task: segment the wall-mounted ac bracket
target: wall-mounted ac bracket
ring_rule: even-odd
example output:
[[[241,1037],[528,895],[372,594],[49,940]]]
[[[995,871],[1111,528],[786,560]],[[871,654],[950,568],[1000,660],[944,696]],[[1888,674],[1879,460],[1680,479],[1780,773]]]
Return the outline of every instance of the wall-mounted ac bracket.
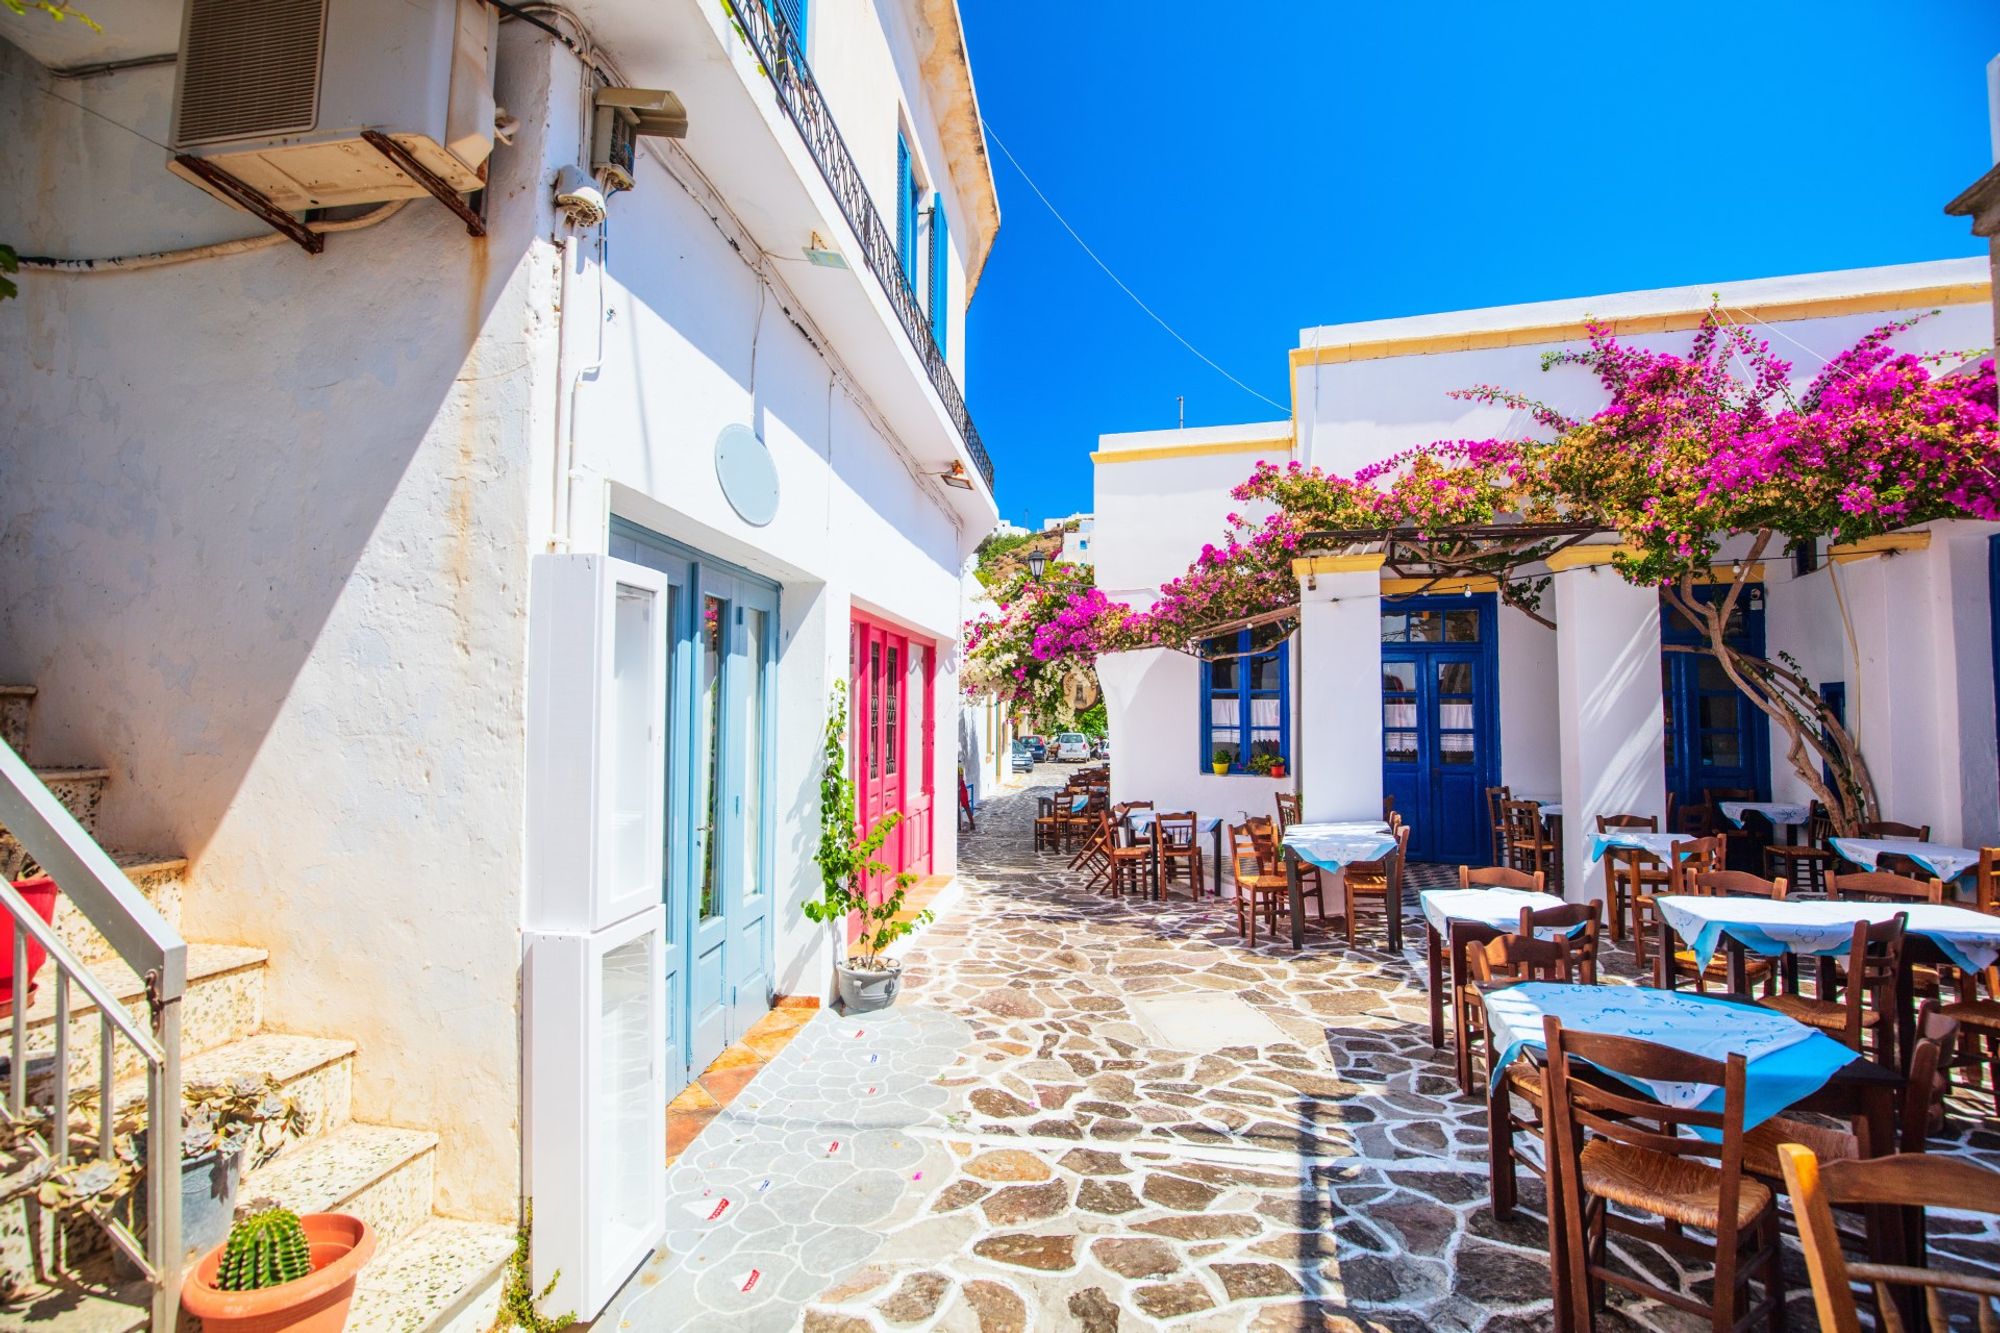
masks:
[[[483,237],[487,234],[483,218],[450,184],[424,166],[401,145],[384,133],[371,129],[361,131],[361,137],[408,176],[422,186],[463,221],[470,236]]]
[[[176,164],[203,181],[296,243],[309,254],[318,255],[324,250],[325,236],[309,228],[295,216],[276,207],[244,182],[207,159],[187,154],[178,154],[175,159]]]

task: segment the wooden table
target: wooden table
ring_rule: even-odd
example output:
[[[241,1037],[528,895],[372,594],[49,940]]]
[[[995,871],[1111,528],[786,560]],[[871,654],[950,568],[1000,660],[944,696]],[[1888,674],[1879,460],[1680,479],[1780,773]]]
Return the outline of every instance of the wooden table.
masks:
[[[1210,833],[1212,846],[1212,882],[1214,895],[1220,898],[1222,887],[1222,832],[1223,820],[1219,817],[1211,817],[1196,815],[1197,830]],[[1126,820],[1136,834],[1143,835],[1157,817],[1158,811],[1135,810],[1127,813]],[[1163,880],[1160,893],[1164,896]],[[1159,867],[1156,855],[1156,873]]]
[[[1452,994],[1456,995],[1467,982],[1465,964],[1466,944],[1483,943],[1516,930],[1521,909],[1540,911],[1567,905],[1564,900],[1548,894],[1501,888],[1426,890],[1419,895],[1426,922],[1429,1013],[1433,1051],[1443,1049],[1445,961],[1439,956],[1442,947],[1448,960]],[[1471,1092],[1469,1052],[1457,1050],[1456,1067],[1462,1091]],[[1441,933],[1438,921],[1443,920],[1446,930]]]
[[[1314,841],[1315,851],[1304,858],[1324,872],[1339,872],[1349,864],[1382,859],[1395,851],[1398,841],[1388,833],[1388,823],[1376,819],[1327,823],[1310,823],[1303,821],[1286,829],[1281,846],[1287,876],[1291,942],[1296,951],[1304,948],[1304,909],[1298,862],[1302,854],[1293,843],[1317,839],[1324,831],[1338,837],[1353,837],[1354,847],[1341,851]],[[1388,907],[1388,933],[1391,952],[1401,951],[1401,903],[1389,902]],[[1351,897],[1345,908],[1352,913]]]

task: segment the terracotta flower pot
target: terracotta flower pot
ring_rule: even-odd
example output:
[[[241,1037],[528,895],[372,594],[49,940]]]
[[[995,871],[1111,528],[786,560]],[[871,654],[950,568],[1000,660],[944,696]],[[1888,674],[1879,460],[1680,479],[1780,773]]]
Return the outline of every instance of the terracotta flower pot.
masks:
[[[312,1270],[306,1277],[274,1287],[248,1291],[223,1291],[215,1285],[225,1245],[218,1246],[204,1256],[183,1284],[182,1305],[188,1313],[201,1319],[208,1333],[338,1333],[343,1328],[354,1294],[356,1276],[375,1251],[376,1236],[363,1220],[342,1213],[307,1214],[300,1218],[311,1250]]]

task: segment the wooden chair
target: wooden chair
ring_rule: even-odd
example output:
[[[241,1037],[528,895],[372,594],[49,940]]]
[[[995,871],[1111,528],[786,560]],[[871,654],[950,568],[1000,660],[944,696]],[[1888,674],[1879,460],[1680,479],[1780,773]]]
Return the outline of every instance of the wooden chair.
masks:
[[[1483,888],[1498,888],[1536,892],[1545,892],[1546,877],[1542,872],[1529,873],[1502,866],[1477,868],[1461,865],[1459,869],[1459,885],[1460,889]]]
[[[1108,812],[1108,801],[1105,793],[1095,789],[1082,789],[1065,793],[1058,801],[1058,811],[1067,811],[1061,829],[1062,850],[1068,850],[1073,845],[1081,846],[1093,837]],[[1080,853],[1072,862],[1072,868],[1079,868],[1082,858]],[[1080,796],[1081,809],[1073,808]]]
[[[1068,817],[1067,795],[1059,795],[1052,797],[1040,798],[1047,803],[1038,812],[1033,822],[1033,848],[1037,853],[1049,850],[1057,850],[1061,845],[1062,831]]]
[[[1467,941],[1464,952],[1468,984],[1453,995],[1457,1072],[1462,1091],[1472,1092],[1476,1043],[1482,1047],[1484,1063],[1489,1071],[1495,1057],[1490,1026],[1486,1021],[1485,997],[1498,990],[1527,981],[1570,982],[1574,972],[1568,939],[1543,939],[1527,934],[1506,934],[1484,941]]]
[[[1996,1114],[2000,1114],[2000,964],[1982,970],[1972,995],[1936,1006],[1937,1013],[1955,1020],[1963,1027],[1968,1040],[1944,1062],[1946,1070],[1963,1067],[1984,1067],[1986,1079],[1993,1092]]]
[[[1838,857],[1831,847],[1832,823],[1829,814],[1817,800],[1810,804],[1803,842],[1796,845],[1771,843],[1763,851],[1765,873],[1772,878],[1783,876],[1796,892],[1817,895],[1825,891],[1825,881]]]
[[[1127,888],[1144,894],[1150,888],[1152,897],[1159,898],[1161,890],[1153,839],[1150,832],[1143,838],[1135,834],[1128,823],[1113,820],[1108,813],[1104,817],[1104,831],[1107,841],[1106,851],[1108,862],[1104,874],[1105,885],[1115,897],[1122,897]]]
[[[1543,829],[1539,805],[1531,801],[1502,801],[1503,850],[1496,852],[1496,858],[1509,868],[1541,876],[1547,881],[1552,879],[1558,847]]]
[[[1663,890],[1671,881],[1670,872],[1649,854],[1637,849],[1611,848],[1604,855],[1605,896],[1612,940],[1617,941],[1624,939],[1632,907],[1631,899],[1644,892]],[[1659,832],[1659,822],[1655,817],[1629,814],[1597,816],[1597,832],[1604,833],[1615,830]],[[1635,957],[1642,945],[1635,943]]]
[[[1394,797],[1386,794],[1383,799],[1383,818],[1385,822],[1393,822],[1396,818],[1394,810]]]
[[[1917,841],[1930,841],[1930,825],[1918,826],[1884,820],[1865,822],[1857,826],[1857,837],[1871,839],[1913,839]],[[1907,856],[1890,852],[1885,852],[1878,856],[1875,870],[1911,876],[1920,876],[1925,873],[1919,864]]]
[[[1303,896],[1313,899],[1320,920],[1324,921],[1324,877],[1320,867],[1301,860],[1295,868],[1300,880]],[[1281,840],[1286,829],[1300,821],[1301,799],[1296,793],[1275,793],[1277,815],[1276,824],[1276,836]]]
[[[1679,892],[1693,896],[1726,896],[1759,897],[1779,901],[1785,899],[1789,887],[1783,879],[1767,879],[1749,873],[1724,869],[1706,869],[1682,873]],[[1675,978],[1683,974],[1694,976],[1697,990],[1705,993],[1708,983],[1714,982],[1727,988],[1729,977],[1728,960],[1721,956],[1713,957],[1706,968],[1699,968],[1693,949],[1676,949],[1666,961],[1666,985],[1671,986]],[[1751,985],[1763,984],[1768,995],[1775,987],[1778,968],[1770,959],[1752,956],[1745,959],[1745,975]]]
[[[1742,1172],[1746,1063],[1741,1053],[1718,1062],[1633,1038],[1565,1030],[1557,1018],[1545,1017],[1550,1138],[1555,1187],[1550,1217],[1561,1219],[1561,1241],[1551,1247],[1567,1271],[1556,1290],[1570,1301],[1572,1328],[1586,1329],[1606,1283],[1708,1320],[1715,1330],[1736,1330],[1762,1315],[1781,1327],[1784,1292],[1777,1210],[1771,1189]],[[1660,1286],[1606,1263],[1605,1241],[1612,1232],[1714,1262],[1712,1302],[1705,1303],[1680,1286]],[[1667,1107],[1624,1085],[1624,1078],[1710,1085],[1723,1090],[1720,1112]],[[1687,1235],[1686,1227],[1710,1234],[1712,1243]],[[1758,1301],[1750,1300],[1753,1279],[1763,1288]],[[1714,1141],[1679,1132],[1684,1129],[1710,1133]],[[1615,1077],[1594,1080],[1586,1065]],[[1629,1212],[1660,1219],[1658,1224],[1632,1218]]]
[[[1069,864],[1071,869],[1084,873],[1086,889],[1095,890],[1105,879],[1110,865],[1110,853],[1114,844],[1112,834],[1113,827],[1108,816],[1100,814],[1097,827],[1085,837]]]
[[[1666,892],[1680,892],[1685,877],[1691,874],[1723,870],[1726,865],[1726,838],[1721,835],[1672,842],[1667,864],[1664,868],[1667,878],[1664,888]],[[1641,968],[1646,968],[1657,925],[1656,893],[1633,892],[1631,903],[1634,961]],[[1640,865],[1641,872],[1650,871],[1652,867]],[[1642,874],[1641,886],[1651,881]]]
[[[1343,879],[1346,892],[1346,935],[1349,948],[1355,946],[1359,901],[1364,898],[1381,898],[1386,922],[1387,913],[1401,911],[1403,870],[1410,830],[1399,822],[1393,827],[1397,842],[1395,850],[1381,860],[1351,863],[1345,868]]]
[[[1929,879],[1876,871],[1848,874],[1833,874],[1828,877],[1828,900],[1869,901],[1879,902],[1906,901],[1942,903],[1944,894],[1944,882],[1933,877]]]
[[[1277,936],[1277,913],[1280,902],[1288,902],[1288,885],[1285,875],[1277,870],[1274,844],[1254,835],[1252,824],[1228,825],[1232,880],[1235,887],[1235,902],[1239,933],[1253,949],[1256,943],[1256,922],[1260,912],[1265,916],[1270,935]]]
[[[1987,914],[2000,914],[2000,847],[1982,847],[1974,883],[1975,894],[1974,909]]]
[[[2000,1279],[1931,1268],[1846,1260],[1832,1211],[1835,1206],[1945,1207],[1990,1215],[2000,1213],[2000,1173],[1959,1158],[1920,1153],[1821,1163],[1811,1148],[1788,1142],[1778,1148],[1779,1161],[1798,1222],[1820,1330],[1824,1333],[1859,1333],[1862,1328],[1853,1291],[1856,1281],[1874,1288],[1881,1317],[1877,1326],[1900,1330],[1894,1288],[1907,1287],[1921,1291],[1930,1328],[1952,1327],[1941,1292],[1967,1292],[1978,1303],[1978,1328],[1984,1333],[2000,1328],[1991,1307],[2000,1297]]]
[[[1162,894],[1180,871],[1184,870],[1189,876],[1191,898],[1201,898],[1204,875],[1204,856],[1198,837],[1199,827],[1195,812],[1159,813],[1152,824]]]
[[[1807,997],[1788,990],[1760,998],[1758,1003],[1834,1037],[1858,1052],[1862,1049],[1864,1033],[1872,1033],[1876,1060],[1887,1068],[1897,1068],[1894,1055],[1896,1030],[1896,984],[1908,918],[1900,913],[1884,923],[1857,922],[1845,964],[1844,998]]]
[[[1508,855],[1507,842],[1508,838],[1504,810],[1505,803],[1513,799],[1511,789],[1506,785],[1488,787],[1484,789],[1489,824],[1491,856],[1499,864],[1512,868]]]
[[[1598,981],[1598,966],[1602,924],[1601,904],[1593,900],[1537,910],[1525,907],[1521,909],[1517,933],[1524,936],[1536,936],[1539,931],[1554,930],[1565,932],[1562,937],[1567,945],[1575,978],[1580,984],[1595,985]]]

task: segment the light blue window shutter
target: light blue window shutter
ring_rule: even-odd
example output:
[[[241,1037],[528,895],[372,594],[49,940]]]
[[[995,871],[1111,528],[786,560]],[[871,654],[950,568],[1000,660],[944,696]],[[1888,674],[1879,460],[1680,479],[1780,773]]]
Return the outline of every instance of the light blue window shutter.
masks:
[[[801,51],[805,48],[807,25],[808,0],[776,0],[777,7],[789,27]]]
[[[899,133],[897,147],[897,247],[906,275],[910,277],[914,286],[914,243],[915,219],[914,181],[908,144]]]
[[[949,285],[949,236],[947,219],[941,196],[933,196],[929,284],[930,290],[930,317],[933,336],[940,353],[945,351],[947,341]]]

